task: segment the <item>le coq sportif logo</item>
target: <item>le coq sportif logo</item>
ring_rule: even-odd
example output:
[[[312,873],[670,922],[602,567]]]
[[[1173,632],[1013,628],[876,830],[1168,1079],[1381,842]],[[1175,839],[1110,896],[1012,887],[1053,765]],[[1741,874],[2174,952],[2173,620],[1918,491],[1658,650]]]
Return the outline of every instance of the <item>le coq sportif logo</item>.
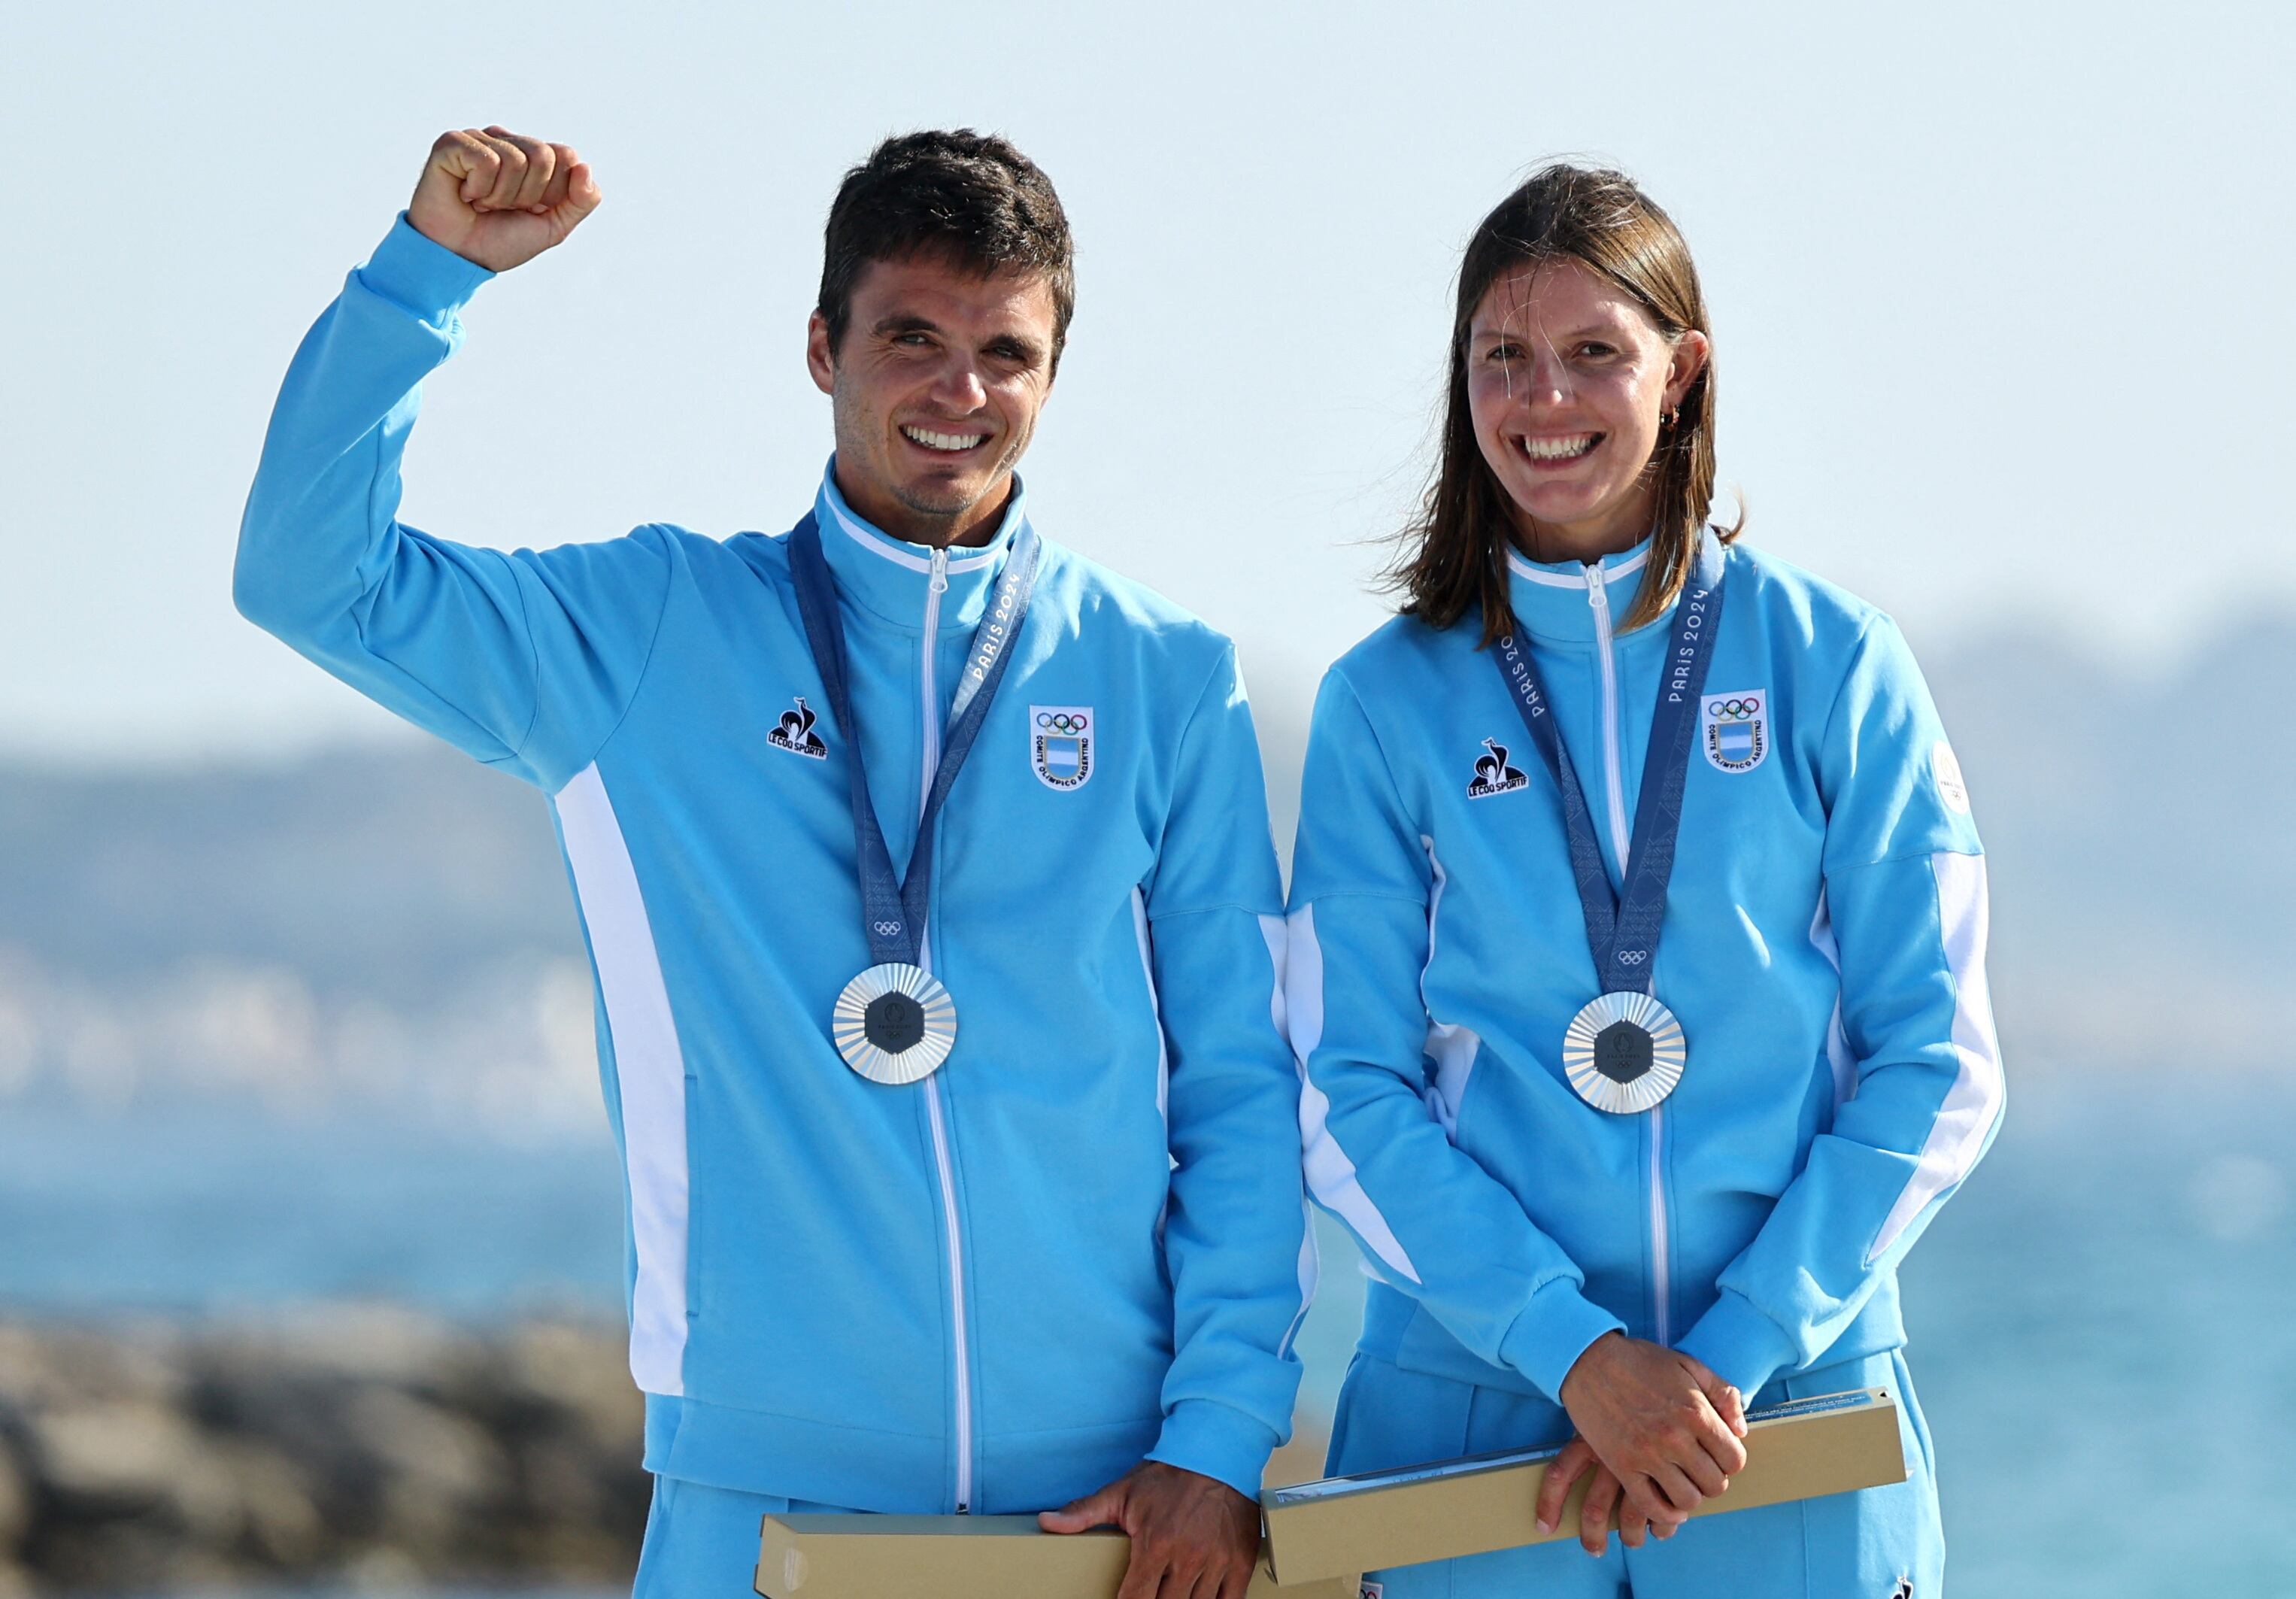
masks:
[[[794,700],[794,709],[783,712],[776,725],[767,734],[767,742],[775,748],[811,758],[826,758],[826,744],[815,731],[817,717],[801,695]]]
[[[1470,800],[1484,799],[1521,789],[1528,785],[1528,777],[1523,772],[1509,764],[1509,749],[1487,737],[1482,742],[1484,752],[1475,758],[1466,792]]]

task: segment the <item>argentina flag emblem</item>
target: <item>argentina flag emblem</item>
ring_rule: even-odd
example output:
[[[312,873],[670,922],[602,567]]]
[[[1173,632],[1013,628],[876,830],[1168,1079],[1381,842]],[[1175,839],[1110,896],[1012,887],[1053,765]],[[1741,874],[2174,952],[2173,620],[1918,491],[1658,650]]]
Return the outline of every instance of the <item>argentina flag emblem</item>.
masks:
[[[1702,709],[1703,734],[1702,742],[1710,764],[1726,773],[1741,774],[1759,766],[1767,755],[1771,736],[1767,716],[1767,691],[1755,690],[1724,693],[1708,692]]]
[[[1094,712],[1091,707],[1059,706],[1030,706],[1029,712],[1031,761],[1036,776],[1047,787],[1062,791],[1076,790],[1088,781],[1092,772]]]

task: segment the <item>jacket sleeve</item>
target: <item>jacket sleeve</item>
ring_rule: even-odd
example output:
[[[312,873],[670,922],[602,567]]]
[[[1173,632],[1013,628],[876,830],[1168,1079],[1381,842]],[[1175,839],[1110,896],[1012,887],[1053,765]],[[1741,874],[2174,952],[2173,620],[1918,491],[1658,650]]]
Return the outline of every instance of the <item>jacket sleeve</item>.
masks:
[[[1295,1151],[1298,1081],[1282,1031],[1282,901],[1253,724],[1231,650],[1224,648],[1181,736],[1157,859],[1136,905],[1166,1049],[1170,1179],[1162,1245],[1174,1290],[1174,1357],[1163,1390],[1164,1426],[1150,1458],[1215,1478],[1256,1499],[1271,1451],[1289,1435],[1300,1368],[1292,1345],[1313,1289],[1315,1263]]]
[[[1876,617],[1863,632],[1825,730],[1816,776],[1827,816],[1821,925],[1830,924],[1840,971],[1840,1008],[1833,1045],[1842,1101],[1756,1237],[1720,1275],[1718,1299],[1679,1344],[1751,1396],[1779,1373],[1816,1364],[1987,1150],[2000,1124],[2005,1090],[1985,972],[1988,915],[1986,868],[1960,773],[1920,675],[1894,624]]]
[[[461,341],[460,308],[491,274],[426,239],[402,218],[306,337],[291,365],[272,420],[242,522],[234,592],[242,613],[351,686],[483,760],[554,791],[586,764],[629,706],[669,592],[669,537],[653,528],[603,543],[512,554],[449,543],[398,522],[401,458],[419,404],[419,384]]]
[[[1287,987],[1290,1034],[1307,1078],[1300,1122],[1308,1185],[1313,1198],[1348,1227],[1381,1278],[1419,1301],[1460,1342],[1485,1361],[1511,1367],[1552,1397],[1587,1346],[1622,1324],[1584,1297],[1582,1272],[1496,1177],[1456,1147],[1430,1109],[1425,1056],[1430,1024],[1419,985],[1430,952],[1431,869],[1426,846],[1398,791],[1374,730],[1349,682],[1334,668],[1319,692],[1308,751],[1293,876]]]

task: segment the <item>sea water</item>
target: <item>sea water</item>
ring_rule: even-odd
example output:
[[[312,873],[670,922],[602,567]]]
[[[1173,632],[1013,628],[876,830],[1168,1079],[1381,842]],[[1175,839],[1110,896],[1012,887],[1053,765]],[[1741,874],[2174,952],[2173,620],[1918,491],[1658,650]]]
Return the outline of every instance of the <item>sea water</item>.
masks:
[[[1936,1439],[1955,1591],[1959,1599],[2296,1595],[2296,1541],[2286,1538],[2285,1462],[2296,1417],[2296,1085],[2261,1076],[2208,1078],[2036,1068],[2013,1078],[2010,1119],[1992,1155],[1915,1248],[1904,1271],[1909,1363]],[[278,1122],[177,1107],[163,1119],[0,1104],[0,1314],[234,1313],[319,1300],[390,1299],[478,1321],[539,1308],[616,1314],[621,1259],[620,1202],[606,1141],[512,1146],[443,1131]],[[1362,1299],[1351,1244],[1324,1224],[1323,1292],[1299,1344],[1308,1368],[1302,1414],[1329,1414]]]

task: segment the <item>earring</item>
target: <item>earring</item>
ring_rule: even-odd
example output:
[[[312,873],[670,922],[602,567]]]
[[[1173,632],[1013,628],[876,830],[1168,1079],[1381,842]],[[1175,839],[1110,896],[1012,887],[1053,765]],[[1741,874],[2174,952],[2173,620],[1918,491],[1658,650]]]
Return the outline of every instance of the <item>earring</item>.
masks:
[[[1666,421],[1668,427],[1673,427],[1679,424],[1679,406],[1667,413]]]

